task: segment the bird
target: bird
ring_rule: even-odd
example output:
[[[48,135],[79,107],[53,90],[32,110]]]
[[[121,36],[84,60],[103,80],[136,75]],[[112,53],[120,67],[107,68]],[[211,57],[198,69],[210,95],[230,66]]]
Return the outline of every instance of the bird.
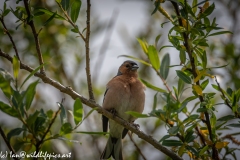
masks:
[[[132,111],[142,113],[144,109],[145,97],[145,92],[144,94],[145,87],[142,83],[138,78],[138,74],[137,71],[139,67],[134,61],[128,60],[123,62],[121,66],[119,67],[117,75],[114,77],[107,83],[103,101],[103,108],[109,111],[132,124],[136,119],[136,118],[126,113],[128,111]],[[116,160],[123,160],[122,151],[122,140],[127,134],[128,130],[121,125],[110,119],[102,115],[102,122],[103,132],[108,132],[108,121],[109,123],[109,127],[110,131],[109,132],[110,134],[105,148],[102,153],[100,158],[101,160],[110,158],[112,156]]]

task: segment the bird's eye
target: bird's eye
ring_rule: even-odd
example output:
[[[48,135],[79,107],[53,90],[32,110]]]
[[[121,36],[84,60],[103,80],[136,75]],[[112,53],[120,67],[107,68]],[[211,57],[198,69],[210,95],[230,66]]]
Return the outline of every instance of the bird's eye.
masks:
[[[130,66],[131,65],[127,64],[126,67],[129,68]]]

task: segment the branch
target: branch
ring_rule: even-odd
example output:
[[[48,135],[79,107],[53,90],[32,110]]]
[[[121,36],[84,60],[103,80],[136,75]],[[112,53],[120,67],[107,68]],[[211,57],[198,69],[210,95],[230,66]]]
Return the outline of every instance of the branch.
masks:
[[[158,150],[162,152],[170,157],[175,160],[183,160],[183,159],[170,150],[163,146],[156,140],[150,135],[148,135],[138,129],[133,125],[122,119],[117,116],[115,116],[111,113],[102,108],[102,107],[91,100],[86,99],[86,98],[79,94],[70,87],[66,87],[54,80],[41,73],[36,73],[34,74],[37,78],[38,77],[45,83],[49,84],[57,89],[62,92],[70,96],[74,99],[79,98],[81,99],[82,103],[92,108],[97,108],[98,113],[102,114],[108,118],[109,118],[115,121],[129,130],[136,134],[140,138],[147,142],[153,146]],[[34,69],[25,64],[21,62],[20,63],[20,68],[30,72],[32,72]],[[5,58],[12,62],[12,57],[0,50],[0,56]]]
[[[43,63],[42,53],[41,52],[40,45],[37,32],[36,33],[36,29],[32,19],[31,20],[32,16],[28,5],[28,0],[24,0],[24,5],[28,16],[27,21],[28,25],[31,27],[35,42],[36,46],[36,49],[39,61],[39,64],[42,65]],[[45,74],[44,67],[44,65],[40,70],[42,74]]]
[[[91,80],[90,65],[90,55],[89,57],[90,51],[89,47],[90,31],[90,9],[91,5],[90,0],[87,0],[87,15],[86,26],[87,24],[86,31],[85,47],[86,51],[86,73],[88,86],[89,98],[90,100],[95,101],[94,98],[94,96],[92,86]]]
[[[136,143],[133,139],[131,134],[128,132],[128,135],[130,139],[133,143],[137,150],[144,160],[147,160],[143,153],[142,153],[140,149]]]
[[[40,150],[40,148],[42,144],[43,143],[46,136],[50,130],[57,117],[57,116],[61,110],[61,108],[59,108],[57,112],[55,114],[47,129],[39,142],[37,142],[36,147],[36,154],[37,152],[37,155]],[[37,160],[39,158],[37,157],[33,158]]]
[[[12,153],[12,154],[16,154],[10,143],[7,138],[3,130],[2,129],[1,125],[0,127],[0,133],[3,138],[9,149]],[[13,156],[13,159],[18,160],[20,160],[18,158]]]
[[[12,37],[7,28],[4,22],[4,17],[1,17],[0,20],[4,28],[4,31],[8,36],[12,44],[15,51],[17,57],[20,62],[20,59],[17,48],[16,47],[15,42],[14,42]]]
[[[76,26],[74,23],[69,16],[67,12],[63,9],[62,5],[58,2],[57,3],[58,5],[63,12],[65,16],[66,17],[68,22],[75,28],[77,28],[77,24]],[[79,30],[78,28],[78,33],[85,43],[85,38]]]

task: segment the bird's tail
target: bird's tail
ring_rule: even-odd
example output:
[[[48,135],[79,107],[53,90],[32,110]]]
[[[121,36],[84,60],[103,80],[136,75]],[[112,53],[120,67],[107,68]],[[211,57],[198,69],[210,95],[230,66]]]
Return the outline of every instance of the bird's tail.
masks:
[[[122,154],[122,142],[121,138],[116,138],[109,136],[109,138],[107,142],[106,146],[100,158],[101,160],[110,158],[111,156],[116,160],[121,160],[123,159]]]

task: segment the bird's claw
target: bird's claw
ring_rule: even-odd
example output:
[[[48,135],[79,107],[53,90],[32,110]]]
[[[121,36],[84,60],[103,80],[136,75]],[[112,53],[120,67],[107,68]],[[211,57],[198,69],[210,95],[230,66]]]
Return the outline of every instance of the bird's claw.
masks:
[[[133,123],[133,125],[138,131],[140,127],[140,125],[139,124]]]
[[[110,108],[110,112],[114,115],[112,116],[115,116],[117,115],[117,111],[113,108],[111,110]]]

